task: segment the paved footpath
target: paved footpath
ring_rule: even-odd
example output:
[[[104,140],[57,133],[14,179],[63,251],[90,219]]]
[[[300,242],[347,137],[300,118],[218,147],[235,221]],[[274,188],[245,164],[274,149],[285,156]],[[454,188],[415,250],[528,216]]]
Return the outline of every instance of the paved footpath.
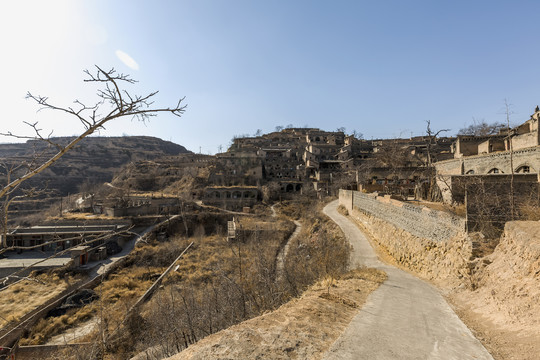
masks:
[[[344,359],[460,359],[494,359],[457,316],[437,290],[429,284],[403,271],[379,261],[372,247],[364,235],[355,224],[337,212],[338,201],[336,200],[325,207],[324,212],[340,226],[353,247],[351,261],[353,266],[363,265],[380,269],[387,273],[389,279],[368,297],[367,301],[345,331],[324,356],[325,360]]]

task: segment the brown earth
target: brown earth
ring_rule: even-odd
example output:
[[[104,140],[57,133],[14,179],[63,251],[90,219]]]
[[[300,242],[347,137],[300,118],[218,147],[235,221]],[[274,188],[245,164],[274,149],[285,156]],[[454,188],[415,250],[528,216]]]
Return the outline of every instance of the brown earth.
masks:
[[[379,270],[363,268],[354,270],[347,274],[340,280],[327,280],[314,285],[300,297],[282,306],[277,310],[244,322],[209,336],[168,359],[259,359],[263,358],[274,359],[320,359],[333,342],[339,337],[366,300],[367,296],[386,279],[386,275]]]
[[[449,298],[454,305],[458,314],[466,324],[474,330],[479,338],[491,352],[495,359],[540,359],[540,221],[517,221],[507,223],[501,241],[492,254],[479,260],[473,275],[473,284],[476,290],[460,289],[450,294]]]
[[[52,275],[42,274],[35,277],[34,281],[24,280],[10,285],[4,288],[0,292],[0,328],[7,326],[9,322],[13,325],[26,315],[39,307],[66,289],[72,284],[79,280],[72,277],[61,278],[55,274]]]

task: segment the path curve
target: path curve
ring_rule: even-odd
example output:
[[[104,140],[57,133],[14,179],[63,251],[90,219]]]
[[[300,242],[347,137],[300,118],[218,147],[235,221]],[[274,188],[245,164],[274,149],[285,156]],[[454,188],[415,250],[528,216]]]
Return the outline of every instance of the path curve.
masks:
[[[294,220],[295,227],[294,231],[288,239],[286,243],[280,250],[277,257],[276,266],[276,278],[279,280],[283,279],[285,272],[285,260],[287,257],[289,249],[289,246],[293,239],[295,239],[300,233],[302,228],[302,224],[298,221]]]
[[[324,356],[326,360],[341,359],[445,359],[494,359],[457,316],[437,290],[427,283],[403,271],[379,261],[371,245],[359,228],[348,219],[337,212],[338,200],[327,205],[323,211],[340,226],[353,248],[351,255],[351,263],[353,267],[363,265],[380,269],[388,274],[388,280],[370,295],[366,303],[355,317],[341,336]]]

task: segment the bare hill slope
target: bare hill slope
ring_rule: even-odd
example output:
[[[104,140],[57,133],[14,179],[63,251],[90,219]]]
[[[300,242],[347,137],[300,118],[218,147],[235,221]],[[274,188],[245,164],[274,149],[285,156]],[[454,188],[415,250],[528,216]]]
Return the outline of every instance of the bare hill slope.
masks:
[[[58,195],[62,196],[71,193],[77,192],[80,185],[85,181],[96,183],[112,180],[114,173],[128,163],[138,160],[151,160],[159,157],[176,155],[189,152],[183,146],[157,138],[144,136],[128,136],[124,137],[89,137],[84,139],[70,152],[63,157],[54,165],[47,169],[41,174],[31,179],[26,185],[41,187],[45,184]],[[54,147],[47,147],[46,143],[39,141],[27,141],[26,143],[12,144],[0,144],[0,161],[10,164],[18,164],[30,161],[35,154],[41,154],[41,158],[48,158],[57,151]],[[59,137],[52,140],[60,144],[66,144],[74,138],[66,137]],[[5,174],[0,174],[1,181]]]

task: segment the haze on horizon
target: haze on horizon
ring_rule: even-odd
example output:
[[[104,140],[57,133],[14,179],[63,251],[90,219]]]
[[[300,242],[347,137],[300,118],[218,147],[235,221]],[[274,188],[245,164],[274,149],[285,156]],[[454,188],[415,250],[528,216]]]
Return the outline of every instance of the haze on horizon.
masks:
[[[60,0],[52,2],[32,1],[5,1],[0,4],[0,27],[4,55],[0,60],[3,78],[0,101],[3,111],[0,131],[28,132],[21,123],[39,121],[47,134],[51,128],[57,137],[80,133],[80,124],[57,113],[44,111],[37,113],[35,104],[24,100],[27,91],[47,96],[56,104],[69,107],[75,99],[90,102],[96,90],[83,83],[83,71],[97,65],[130,74],[139,81],[133,88],[138,94],[159,90],[157,105],[175,104],[178,98],[186,95],[187,111],[181,119],[162,115],[145,124],[124,120],[111,123],[101,136],[148,135],[172,141],[196,152],[216,153],[220,145],[226,148],[234,135],[273,131],[276,126],[314,127],[332,131],[339,127],[362,132],[366,139],[421,135],[425,132],[425,120],[430,120],[433,129],[450,128],[452,135],[475,119],[490,122],[506,120],[502,111],[505,98],[512,104],[512,122],[519,123],[526,120],[540,101],[540,90],[535,81],[539,76],[537,36],[539,31],[534,16],[540,9],[540,3],[535,1],[455,1],[451,2],[415,1],[279,1],[256,2],[244,0],[220,1],[105,1]],[[0,143],[14,140],[0,137]]]

